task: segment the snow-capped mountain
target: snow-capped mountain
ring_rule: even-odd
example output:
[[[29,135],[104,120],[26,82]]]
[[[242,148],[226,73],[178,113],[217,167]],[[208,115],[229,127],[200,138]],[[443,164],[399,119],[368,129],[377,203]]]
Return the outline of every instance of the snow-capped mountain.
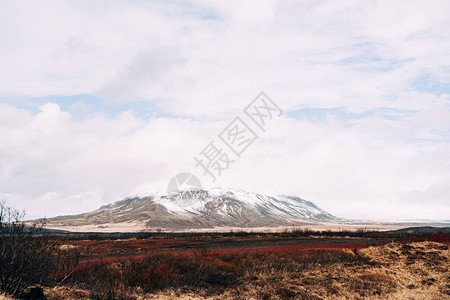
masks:
[[[238,190],[212,189],[195,189],[172,193],[157,193],[139,197],[132,197],[103,206],[92,212],[71,216],[65,216],[48,219],[49,225],[58,226],[73,226],[94,225],[101,226],[105,224],[128,223],[141,224],[146,227],[151,228],[182,229],[193,229],[223,227],[271,227],[320,222],[334,222],[339,220],[310,202],[294,196],[275,196],[265,195]]]

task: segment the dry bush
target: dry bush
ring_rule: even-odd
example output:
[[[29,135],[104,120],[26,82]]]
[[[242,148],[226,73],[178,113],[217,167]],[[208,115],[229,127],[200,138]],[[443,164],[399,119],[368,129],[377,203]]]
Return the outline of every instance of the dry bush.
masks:
[[[303,228],[293,227],[291,228],[287,228],[280,233],[274,233],[281,236],[288,237],[309,237],[313,236],[330,237],[351,237],[368,238],[375,239],[379,238],[388,239],[402,240],[423,237],[423,235],[419,233],[409,232],[385,232],[376,230],[372,230],[365,228],[361,228],[354,230],[333,230],[329,229],[325,230],[313,230],[309,228]]]
[[[122,262],[107,265],[99,264],[86,267],[77,271],[74,275],[75,281],[79,287],[92,290],[106,299],[122,299],[117,295],[130,295],[137,291],[149,293],[170,289],[180,289],[186,291],[207,291],[207,295],[220,294],[227,290],[231,290],[250,281],[259,282],[259,297],[263,299],[268,292],[266,288],[268,278],[288,276],[337,264],[360,264],[362,259],[351,252],[346,252],[338,250],[308,250],[296,252],[246,252],[227,254],[217,257],[209,256],[207,251],[200,251],[193,255],[166,253],[154,253],[142,260]],[[299,291],[293,291],[279,286],[275,292],[282,298],[291,298],[300,295],[306,296],[305,292]]]
[[[202,289],[210,288],[211,293],[219,293],[225,289],[237,284],[241,273],[240,269],[232,263],[223,261],[219,259],[210,257],[203,257],[169,254],[156,254],[156,253],[140,261],[131,261],[106,265],[99,264],[86,267],[77,271],[73,276],[74,280],[80,287],[93,290],[95,295],[99,295],[105,299],[124,299],[125,295],[130,295],[135,291],[152,292],[169,288],[179,288]]]
[[[24,214],[20,212],[7,207],[3,201],[0,204],[0,290],[8,294],[16,294],[25,287],[29,285],[42,282],[49,273],[48,268],[52,263],[51,254],[53,249],[47,242],[47,236],[40,234],[43,224],[34,224],[30,227],[26,227],[23,221]]]
[[[24,213],[7,207],[4,202],[0,202],[0,291],[12,295],[19,295],[28,287],[35,284],[53,284],[64,281],[73,270],[78,262],[77,257],[72,254],[64,256],[67,257],[75,258],[68,260],[60,256],[55,255],[56,248],[51,239],[50,235],[43,232],[44,222],[35,223],[30,226],[26,226],[24,220]]]
[[[192,287],[206,287],[210,286],[217,287],[223,286],[228,287],[236,283],[239,273],[239,269],[231,263],[225,262],[215,258],[175,255],[170,254],[155,254],[141,261],[130,262],[122,266],[122,270],[125,282],[132,287],[139,287],[148,292],[169,287],[189,286]]]
[[[290,252],[286,251],[278,252],[263,252],[257,253],[247,252],[225,255],[220,257],[222,260],[231,262],[240,267],[246,270],[249,275],[265,274],[294,273],[313,270],[334,264],[341,263],[359,264],[363,263],[364,259],[353,254],[353,252],[348,252],[340,250],[309,249],[309,250]]]

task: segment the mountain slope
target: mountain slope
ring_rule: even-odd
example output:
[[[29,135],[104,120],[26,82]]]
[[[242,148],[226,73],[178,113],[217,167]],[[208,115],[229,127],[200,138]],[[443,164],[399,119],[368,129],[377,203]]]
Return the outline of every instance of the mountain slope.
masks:
[[[127,198],[102,207],[92,212],[71,216],[64,216],[48,219],[50,226],[72,226],[95,225],[118,223],[138,223],[150,228],[183,229],[194,229],[220,227],[270,227],[320,222],[331,222],[340,220],[310,202],[294,196],[270,196],[240,191],[217,189],[204,190],[200,189],[173,193],[159,193],[141,197]]]

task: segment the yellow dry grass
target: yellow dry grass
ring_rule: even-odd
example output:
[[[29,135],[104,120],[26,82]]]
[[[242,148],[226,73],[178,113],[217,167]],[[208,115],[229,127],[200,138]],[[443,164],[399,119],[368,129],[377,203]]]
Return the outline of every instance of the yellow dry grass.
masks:
[[[152,294],[145,294],[140,289],[129,295],[134,299],[412,299],[445,299],[450,299],[449,249],[448,245],[431,242],[422,242],[420,243],[402,244],[394,243],[378,247],[370,247],[356,251],[348,250],[338,251],[333,254],[321,252],[311,252],[320,255],[330,255],[341,259],[334,262],[323,264],[319,262],[303,269],[293,268],[296,263],[295,256],[290,256],[284,261],[287,265],[272,267],[268,264],[257,266],[243,276],[242,282],[231,288],[225,288],[219,293],[212,293],[207,288],[196,290],[181,288],[177,289],[171,288]],[[46,290],[49,299],[74,299],[84,299],[89,292],[60,287]],[[274,264],[284,260],[278,260],[274,255]]]
[[[450,299],[449,249],[447,245],[430,242],[420,242],[422,243],[402,244],[393,243],[380,247],[372,247],[359,250],[355,253],[350,250],[344,250],[347,254],[358,256],[365,262],[360,264],[348,263],[338,263],[317,268],[313,270],[304,272],[287,272],[279,273],[263,272],[259,274],[253,274],[251,280],[232,290],[227,290],[221,295],[209,296],[191,292],[184,292],[170,290],[153,295],[149,295],[141,298],[164,299],[174,299],[178,298],[189,299],[199,298],[204,299],[415,299]]]

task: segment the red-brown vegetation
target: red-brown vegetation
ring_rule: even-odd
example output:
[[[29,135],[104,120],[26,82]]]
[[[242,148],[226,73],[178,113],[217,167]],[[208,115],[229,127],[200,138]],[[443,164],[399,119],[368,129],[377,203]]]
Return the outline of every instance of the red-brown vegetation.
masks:
[[[438,232],[438,233],[431,235],[419,238],[413,239],[414,242],[419,242],[428,241],[437,242],[441,243],[450,244],[450,234],[445,233],[441,231]]]

